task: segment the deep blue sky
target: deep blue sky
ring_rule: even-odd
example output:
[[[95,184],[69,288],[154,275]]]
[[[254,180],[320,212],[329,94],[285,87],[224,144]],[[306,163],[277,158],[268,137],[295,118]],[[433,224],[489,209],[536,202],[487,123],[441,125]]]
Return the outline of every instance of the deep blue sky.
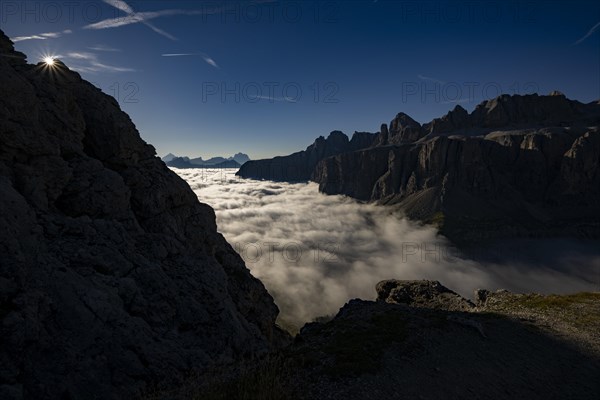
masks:
[[[600,6],[595,2],[470,1],[466,2],[367,1],[129,1],[119,4],[117,0],[63,1],[0,1],[0,27],[10,38],[19,38],[15,46],[36,63],[45,54],[56,55],[106,92],[116,97],[135,122],[144,139],[153,144],[161,156],[167,153],[205,157],[245,152],[255,159],[302,150],[318,136],[339,129],[348,134],[358,131],[377,131],[381,122],[387,122],[402,110],[423,123],[443,114],[459,103],[470,111],[482,100],[504,93],[547,93],[557,88],[571,98],[586,102],[600,99]],[[125,20],[128,5],[137,14]],[[26,38],[46,33],[45,39]],[[104,20],[116,18],[118,26]],[[163,54],[192,54],[167,57]]]

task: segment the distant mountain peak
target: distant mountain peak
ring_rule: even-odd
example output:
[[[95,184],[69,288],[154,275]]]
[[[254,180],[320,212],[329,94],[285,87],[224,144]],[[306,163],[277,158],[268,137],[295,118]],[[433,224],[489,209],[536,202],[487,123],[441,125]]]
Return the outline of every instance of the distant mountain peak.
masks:
[[[241,165],[242,165],[247,162],[250,161],[250,158],[247,154],[239,152],[240,153],[237,153],[233,156],[228,159],[228,160],[232,161],[231,160],[235,161]]]
[[[250,160],[250,158],[247,154],[239,152],[232,156],[227,158],[218,156],[205,160],[201,157],[194,158],[190,158],[186,156],[177,156],[171,153],[166,155],[161,159],[169,166],[179,168],[201,168],[205,167],[228,168],[237,168]]]
[[[167,162],[169,162],[176,158],[177,158],[177,156],[171,153],[168,153],[168,154],[163,157],[162,156],[162,161]]]

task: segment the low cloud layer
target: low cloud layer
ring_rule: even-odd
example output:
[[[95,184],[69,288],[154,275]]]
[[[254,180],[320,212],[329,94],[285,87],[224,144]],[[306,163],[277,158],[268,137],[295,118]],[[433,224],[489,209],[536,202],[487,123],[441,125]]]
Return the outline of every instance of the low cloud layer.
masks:
[[[468,256],[462,254],[432,228],[422,226],[390,213],[390,209],[369,204],[362,204],[343,196],[327,196],[319,193],[316,183],[294,184],[238,179],[234,170],[173,169],[188,182],[201,201],[211,205],[216,211],[219,230],[242,256],[253,275],[263,282],[281,309],[281,323],[286,326],[298,327],[318,316],[334,314],[344,303],[353,298],[373,299],[375,295],[374,284],[385,279],[434,279],[470,298],[475,288],[562,293],[600,289],[600,252],[590,243],[563,240],[505,241],[487,249],[478,249]]]

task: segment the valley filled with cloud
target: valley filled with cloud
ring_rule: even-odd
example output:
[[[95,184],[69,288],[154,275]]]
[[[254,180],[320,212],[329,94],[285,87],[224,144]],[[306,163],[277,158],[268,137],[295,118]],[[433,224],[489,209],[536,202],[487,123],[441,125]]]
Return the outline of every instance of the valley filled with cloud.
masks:
[[[597,289],[600,281],[600,255],[591,242],[555,239],[529,241],[525,240],[496,242],[493,246],[469,251],[469,256],[462,253],[431,227],[407,220],[386,207],[361,203],[344,196],[329,196],[319,193],[316,183],[287,183],[236,178],[234,169],[172,169],[189,183],[201,202],[207,203],[216,210],[218,229],[242,257],[254,276],[263,282],[281,310],[280,323],[292,330],[320,316],[335,314],[342,305],[352,298],[374,299],[376,282],[386,279],[427,279],[436,280],[470,298],[475,288],[502,289],[519,292],[564,293]]]

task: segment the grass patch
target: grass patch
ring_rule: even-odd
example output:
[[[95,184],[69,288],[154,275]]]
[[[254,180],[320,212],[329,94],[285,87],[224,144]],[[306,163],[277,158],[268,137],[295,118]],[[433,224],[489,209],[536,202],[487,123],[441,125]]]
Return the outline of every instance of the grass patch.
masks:
[[[566,295],[531,296],[524,297],[516,302],[519,303],[524,307],[542,309],[567,307],[578,304],[595,303],[600,303],[600,293],[594,293],[585,292],[576,294]]]
[[[516,313],[523,312],[530,312],[534,314],[551,316],[553,318],[558,319],[579,329],[586,330],[593,330],[595,327],[600,329],[600,293],[583,292],[569,295],[549,295],[545,296],[535,294],[510,296],[499,303],[492,305],[492,309],[501,312]]]

